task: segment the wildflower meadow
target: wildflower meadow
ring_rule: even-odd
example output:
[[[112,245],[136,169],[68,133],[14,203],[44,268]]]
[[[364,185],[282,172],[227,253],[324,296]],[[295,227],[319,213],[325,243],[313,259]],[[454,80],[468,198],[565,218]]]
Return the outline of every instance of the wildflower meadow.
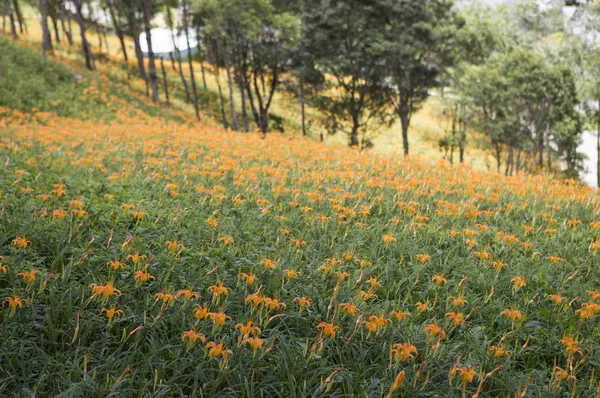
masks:
[[[404,158],[382,151],[350,148],[325,138],[320,123],[327,118],[308,103],[300,123],[298,100],[287,91],[271,89],[272,113],[256,113],[264,131],[247,127],[245,133],[232,131],[225,121],[245,97],[244,89],[233,95],[234,81],[218,60],[189,60],[189,73],[196,72],[193,106],[180,60],[162,71],[170,102],[150,101],[148,82],[137,76],[144,63],[116,55],[119,42],[98,24],[86,26],[96,60],[77,46],[55,41],[53,53],[39,54],[42,28],[35,25],[38,15],[22,4],[31,32],[14,38],[0,40],[0,397],[531,397],[600,397],[600,201],[597,191],[574,179],[555,179],[547,172],[561,163],[552,142],[540,140],[548,169],[521,170],[521,148],[509,149],[515,173],[497,151],[498,166],[505,161],[506,173],[476,170],[462,161],[467,137],[444,144],[459,152],[461,165],[417,155],[418,150]],[[289,21],[265,5],[247,21],[270,11],[276,23]],[[471,150],[484,165],[493,148]],[[524,106],[507,93],[502,99],[518,112]],[[253,85],[265,91],[265,80],[254,76]],[[97,70],[86,71],[84,60],[97,62]],[[124,7],[135,2],[112,2],[107,4]],[[314,29],[322,26],[314,9]],[[261,25],[250,32],[272,32]],[[474,148],[479,135],[468,133]],[[85,27],[79,1],[78,20]],[[465,112],[465,106],[454,105],[455,112]],[[377,2],[410,5],[419,2]],[[360,83],[364,68],[357,64]],[[322,57],[334,56],[324,47]],[[568,130],[576,123],[559,124]]]
[[[0,294],[1,298],[0,387],[1,395],[140,396],[540,396],[598,396],[600,286],[598,200],[595,191],[571,180],[563,184],[544,177],[505,177],[418,159],[395,160],[278,135],[263,141],[250,134],[224,133],[208,122],[202,129],[157,118],[132,119],[124,102],[116,122],[109,124],[5,110],[6,132],[0,136]]]

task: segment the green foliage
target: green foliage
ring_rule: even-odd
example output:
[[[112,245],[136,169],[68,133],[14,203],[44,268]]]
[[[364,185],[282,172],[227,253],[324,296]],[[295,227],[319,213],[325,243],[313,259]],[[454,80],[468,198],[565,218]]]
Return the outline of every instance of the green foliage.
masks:
[[[20,46],[0,37],[0,106],[25,112],[36,110],[46,112],[53,112],[60,116],[87,118],[104,116],[106,109],[104,102],[96,97],[87,95],[83,92],[88,85],[84,82],[77,82],[76,77],[71,71],[59,63],[48,59],[38,53]]]
[[[500,165],[500,154],[501,146],[505,146],[508,154],[506,173],[514,165],[513,150],[528,152],[539,168],[546,167],[542,160],[545,152],[550,165],[551,156],[565,161],[569,172],[577,171],[580,166],[580,160],[575,153],[582,130],[580,116],[576,110],[578,101],[574,78],[570,70],[560,65],[553,65],[536,53],[522,49],[509,52],[495,53],[483,65],[470,67],[465,72],[458,88],[471,108],[471,120],[476,124],[476,128],[485,133],[496,150],[498,169]],[[522,167],[517,160],[516,172]]]
[[[348,0],[328,1],[314,0],[305,2],[302,43],[299,47],[299,70],[306,80],[329,83],[329,88],[320,91],[316,104],[329,115],[329,132],[342,131],[348,135],[350,146],[369,147],[374,132],[382,125],[391,121],[395,113],[402,121],[405,155],[408,155],[408,131],[411,115],[420,108],[428,96],[428,91],[439,84],[438,74],[454,63],[451,41],[462,21],[452,9],[452,2],[441,0],[423,2],[407,1],[372,1]],[[319,71],[323,78],[315,79],[309,71]]]
[[[385,47],[387,51],[385,62],[388,68],[388,78],[394,89],[391,99],[396,113],[401,120],[405,156],[409,153],[408,131],[411,117],[422,105],[429,95],[429,90],[439,85],[439,74],[456,63],[457,53],[460,47],[455,39],[462,21],[452,9],[453,2],[444,0],[418,2],[406,0],[390,3],[383,12],[386,17],[385,33],[386,37]]]
[[[195,24],[201,28],[201,39],[212,55],[212,63],[216,66],[232,64],[239,79],[238,83],[245,92],[257,127],[265,134],[269,131],[269,113],[274,95],[281,82],[283,75],[290,69],[289,60],[299,33],[299,19],[290,12],[285,2],[273,2],[269,0],[228,0],[199,2],[194,16]]]
[[[353,0],[344,0],[328,1],[305,1],[305,18],[303,22],[304,54],[309,54],[312,59],[307,64],[327,78],[320,79],[326,83],[326,89],[320,91],[317,106],[328,115],[328,126],[330,133],[343,132],[348,135],[350,147],[368,147],[371,133],[384,123],[389,122],[390,112],[388,108],[389,90],[385,81],[386,74],[385,55],[385,9],[380,2]]]
[[[506,166],[504,172],[508,174],[546,170],[560,170],[568,176],[575,176],[582,170],[582,157],[577,151],[583,127],[583,122],[580,110],[580,93],[577,89],[575,73],[577,69],[567,56],[553,54],[561,50],[549,37],[565,31],[560,7],[544,7],[533,4],[520,3],[512,7],[501,7],[493,12],[473,6],[464,12],[467,23],[457,39],[470,47],[459,47],[457,56],[463,60],[459,65],[451,69],[445,78],[450,87],[450,98],[446,99],[447,109],[456,118],[455,109],[461,109],[458,118],[466,121],[468,130],[485,134],[488,139],[488,144],[495,154],[498,172],[502,164]],[[462,151],[466,141],[462,140],[459,146]]]

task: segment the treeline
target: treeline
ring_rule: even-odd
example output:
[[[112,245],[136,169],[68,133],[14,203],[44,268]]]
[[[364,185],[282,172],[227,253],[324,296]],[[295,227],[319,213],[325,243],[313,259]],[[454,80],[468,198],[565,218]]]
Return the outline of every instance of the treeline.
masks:
[[[95,30],[100,41],[98,51],[102,52],[104,44],[108,53],[108,47],[107,32],[113,33],[119,38],[122,54],[127,62],[130,56],[125,39],[126,35],[133,39],[135,53],[139,75],[146,83],[146,92],[158,103],[158,76],[154,57],[151,50],[147,69],[139,40],[141,31],[149,32],[151,28],[150,23],[152,17],[168,5],[150,0],[99,0],[95,1],[83,0],[34,0],[30,3],[39,9],[41,18],[42,36],[42,52],[45,54],[54,52],[53,42],[60,43],[65,37],[70,45],[74,45],[72,23],[77,23],[79,30],[81,50],[84,57],[86,65],[89,70],[96,70],[96,58],[95,53],[87,37],[87,30]],[[112,26],[101,23],[97,20],[110,21]],[[151,35],[147,35],[149,48],[151,49]],[[53,30],[48,22],[52,23]]]
[[[411,119],[432,93],[438,94],[448,121],[447,136],[439,142],[449,160],[462,162],[468,144],[477,140],[495,156],[497,169],[509,174],[537,171],[541,169],[566,170],[569,175],[575,175],[581,167],[581,157],[576,151],[585,122],[581,110],[580,92],[573,67],[538,43],[560,30],[557,18],[539,13],[533,4],[526,11],[488,10],[481,8],[459,9],[449,0],[97,0],[40,0],[36,3],[42,16],[44,51],[52,51],[51,21],[58,42],[60,28],[68,41],[72,42],[71,20],[78,24],[81,32],[82,52],[90,69],[95,69],[94,54],[86,39],[86,29],[95,29],[101,37],[109,29],[119,37],[124,58],[130,58],[124,37],[132,37],[140,77],[146,81],[148,94],[158,102],[159,76],[151,50],[145,64],[138,37],[141,31],[149,32],[151,19],[160,12],[169,26],[184,34],[189,42],[192,36],[199,38],[196,58],[200,60],[202,79],[206,90],[206,73],[226,73],[227,87],[218,86],[221,119],[225,127],[240,131],[249,131],[253,123],[265,136],[277,121],[271,110],[276,93],[284,92],[297,98],[303,135],[308,135],[305,106],[319,109],[325,117],[320,122],[329,134],[346,134],[350,146],[365,149],[370,147],[378,131],[399,121],[404,154],[409,155],[409,135]],[[192,57],[176,48],[170,59],[182,82],[187,100],[193,104],[199,120],[200,114]],[[18,15],[18,0],[5,0],[6,15],[17,15],[14,32],[24,24]],[[102,26],[94,21],[94,13],[84,9],[109,16],[112,26]],[[151,36],[147,34],[148,48],[152,49]]]
[[[577,151],[585,121],[572,60],[561,51],[565,35],[570,36],[570,32],[565,31],[565,21],[561,14],[561,7],[540,9],[537,4],[522,3],[512,8],[489,9],[474,7],[463,12],[466,22],[462,35],[466,42],[471,44],[470,48],[459,57],[459,62],[448,70],[444,84],[447,94],[444,100],[445,111],[450,121],[446,137],[439,142],[452,162],[456,150],[462,163],[468,135],[475,139],[477,132],[488,139],[482,144],[491,149],[496,161],[496,169],[508,175],[542,170],[563,171],[569,176],[576,176],[582,167],[582,156]]]

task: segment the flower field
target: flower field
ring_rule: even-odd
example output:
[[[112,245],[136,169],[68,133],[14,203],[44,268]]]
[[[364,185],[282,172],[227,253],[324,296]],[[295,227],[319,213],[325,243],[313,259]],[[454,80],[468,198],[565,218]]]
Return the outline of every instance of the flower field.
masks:
[[[252,134],[223,133],[209,123],[199,128],[147,116],[135,120],[129,111],[119,112],[118,120],[111,124],[6,111],[0,141],[0,293],[2,326],[0,344],[0,395],[151,396],[591,396],[598,395],[600,285],[598,200],[595,192],[574,182],[560,183],[541,177],[502,177],[415,159],[401,161],[274,135],[263,141]]]

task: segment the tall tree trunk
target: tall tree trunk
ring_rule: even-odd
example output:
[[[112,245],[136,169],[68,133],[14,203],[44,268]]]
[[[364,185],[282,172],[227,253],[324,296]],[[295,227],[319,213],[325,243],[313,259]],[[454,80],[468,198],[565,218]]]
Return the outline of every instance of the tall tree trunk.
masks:
[[[219,70],[217,64],[213,65],[214,70],[215,78],[217,84],[220,102],[221,111],[223,124],[224,129],[227,131],[229,127],[228,121],[226,115],[225,109],[224,98],[220,81]]]
[[[186,38],[186,42],[188,50],[188,59],[189,63],[190,75],[192,89],[194,102],[194,107],[197,120],[200,120],[200,116],[199,109],[197,92],[194,74],[193,63],[189,38],[188,19],[188,13],[187,4],[186,0],[183,0],[184,28]]]
[[[248,100],[255,122],[262,132],[262,128],[261,115],[255,104],[254,100],[250,81],[248,75],[244,74],[243,79],[244,77],[244,85],[246,92],[248,96]],[[254,70],[250,73],[256,73]]]
[[[192,99],[191,99],[187,81],[184,74],[182,64],[181,56],[181,52],[177,49],[177,54],[178,66],[180,77],[185,91],[186,103],[188,103],[192,102]]]
[[[507,156],[506,160],[505,171],[505,176],[507,176],[509,175],[511,171],[511,167],[513,154],[513,150],[512,146],[508,146]]]
[[[218,49],[218,43],[217,38],[212,39],[213,70],[214,74],[217,85],[219,95],[221,111],[223,126],[226,131],[227,131],[229,127],[228,122],[226,115],[225,109],[224,98],[222,91],[220,80],[219,67],[220,55]]]
[[[55,40],[57,44],[58,44],[62,43],[60,41],[59,29],[56,16],[55,16],[53,11],[50,15],[51,22],[52,22],[55,35]]]
[[[306,131],[305,116],[305,108],[304,87],[304,81],[301,75],[298,79],[299,80],[300,92],[301,114],[301,122],[302,136],[306,136],[307,135]]]
[[[401,111],[399,114],[401,122],[402,133],[403,151],[405,157],[408,156],[409,152],[408,131],[410,120],[408,113],[408,112]]]
[[[86,30],[84,18],[82,12],[83,0],[76,0],[75,2],[77,17],[77,21],[79,25],[81,37],[83,53],[85,58],[87,68],[90,70],[95,70],[96,68],[94,58],[89,44],[86,37]]]
[[[128,56],[126,48],[126,44],[125,44],[123,31],[120,26],[116,15],[112,1],[115,1],[113,0],[108,1],[108,5],[110,17],[113,23],[114,28],[120,42],[121,48],[125,61],[128,62]]]
[[[499,142],[494,142],[495,151],[497,166],[497,170],[498,174],[500,172],[501,160],[501,147]]]
[[[206,81],[204,64],[205,60],[203,49],[200,42],[200,37],[198,29],[197,32],[197,36],[198,44],[197,46],[200,63],[201,69],[201,73],[203,82],[203,86],[205,91],[207,90],[207,85]]]
[[[204,54],[202,51],[199,44],[198,49],[199,57],[201,69],[201,73],[203,84],[204,89],[205,91],[208,90],[207,88],[205,68],[204,64],[206,59],[205,60]]]
[[[173,31],[173,21],[171,13],[170,7],[166,6],[167,14],[167,18],[168,26],[171,32],[171,36],[174,50],[176,54],[179,72],[185,92],[186,103],[190,103],[191,101],[188,85],[183,72],[182,61],[181,56],[181,52],[177,46],[176,40]]]
[[[400,117],[402,133],[403,151],[405,157],[409,155],[409,150],[408,131],[410,122],[410,118],[409,99],[405,97],[403,98],[400,92],[398,96],[398,105],[396,111],[399,117]]]
[[[460,132],[459,149],[459,163],[463,164],[464,160],[464,157],[466,141],[466,129],[465,112],[465,108],[464,103],[461,107],[459,125]]]
[[[151,31],[150,22],[150,16],[151,0],[143,0],[143,17],[146,35],[146,39],[148,48],[149,68],[149,75],[150,83],[152,91],[152,99],[154,103],[158,103],[159,99],[158,94],[158,83],[157,74],[154,55],[152,47]]]
[[[260,90],[258,86],[257,80],[255,78],[254,82],[254,86],[259,106],[259,116],[260,124],[259,126],[263,135],[263,138],[265,138],[268,132],[268,115],[261,93],[260,95]],[[256,73],[254,77],[256,78]],[[261,73],[261,77],[263,77],[262,75]],[[263,86],[264,88],[264,83]]]
[[[67,24],[69,35],[69,37],[73,37],[72,23],[72,19],[70,15],[70,13],[67,17]],[[72,44],[73,44],[72,40],[71,43]]]
[[[538,149],[537,147],[538,153],[538,163],[540,170],[543,169],[543,162],[544,142],[544,134],[540,132],[539,134],[538,143]]]
[[[8,0],[4,0],[4,7],[5,11],[8,15],[11,27],[11,33],[15,39],[16,37],[17,39],[17,31],[16,26],[15,19],[10,1]]]
[[[600,189],[600,111],[598,111],[597,116],[597,143],[596,141],[597,149],[597,185]],[[599,104],[600,106],[600,101]]]
[[[161,70],[162,68],[163,84],[165,93],[166,101],[167,105],[170,105],[169,94],[168,90],[167,77],[166,72],[164,66],[164,61],[162,57],[160,58]]]
[[[353,121],[353,126],[350,135],[350,141],[349,146],[353,148],[355,148],[359,146],[358,133],[358,124],[356,120]]]
[[[146,88],[146,94],[149,95],[149,89],[148,80],[145,69],[143,54],[141,50],[139,36],[140,32],[135,13],[135,10],[130,10],[127,14],[128,25],[129,29],[130,35],[133,39],[134,43],[134,47],[138,66],[138,72],[140,77],[144,80]]]
[[[60,16],[61,27],[63,31],[63,32],[67,38],[68,42],[70,46],[73,46],[73,41],[72,34],[70,30],[71,29],[67,30],[65,23],[65,10],[61,3],[60,8],[60,13],[59,18]],[[68,15],[67,18],[71,18]]]
[[[236,76],[237,85],[240,91],[241,97],[242,120],[244,127],[244,131],[247,132],[249,131],[249,124],[247,108],[246,103],[246,93],[243,85],[243,81],[238,67],[237,66],[233,68]]]
[[[107,55],[110,55],[110,52],[109,41],[107,37],[106,31],[107,30],[103,29],[101,31],[104,39],[105,47]]]
[[[42,53],[45,54],[48,52],[53,53],[53,50],[50,33],[47,20],[48,16],[48,0],[39,0],[39,6],[41,15],[42,37]]]
[[[452,121],[450,145],[450,163],[453,164],[454,143],[457,131],[457,107],[455,104],[452,108]]]
[[[19,29],[21,34],[22,34],[27,31],[25,20],[21,11],[20,6],[18,0],[13,0],[13,6],[19,25]]]
[[[173,51],[171,51],[170,53],[169,51],[169,56],[171,63],[171,64],[173,71],[177,71],[175,64],[175,60],[173,55]]]
[[[256,122],[265,139],[269,128],[269,109],[277,86],[279,82],[279,70],[276,66],[267,71],[259,69],[254,69],[249,71],[252,77],[252,83],[249,82],[249,78],[247,74],[244,77],[247,89],[248,97]],[[270,87],[268,91],[265,82],[265,73],[272,75]],[[256,104],[254,103],[255,99],[251,88],[251,83],[256,99]],[[256,65],[259,63],[254,60],[251,64]],[[254,52],[253,57],[257,55]]]
[[[235,107],[233,82],[230,69],[229,55],[227,49],[223,51],[223,56],[224,64],[226,71],[229,93],[230,110],[232,119],[232,127],[234,131],[239,131],[240,129],[238,118]]]

